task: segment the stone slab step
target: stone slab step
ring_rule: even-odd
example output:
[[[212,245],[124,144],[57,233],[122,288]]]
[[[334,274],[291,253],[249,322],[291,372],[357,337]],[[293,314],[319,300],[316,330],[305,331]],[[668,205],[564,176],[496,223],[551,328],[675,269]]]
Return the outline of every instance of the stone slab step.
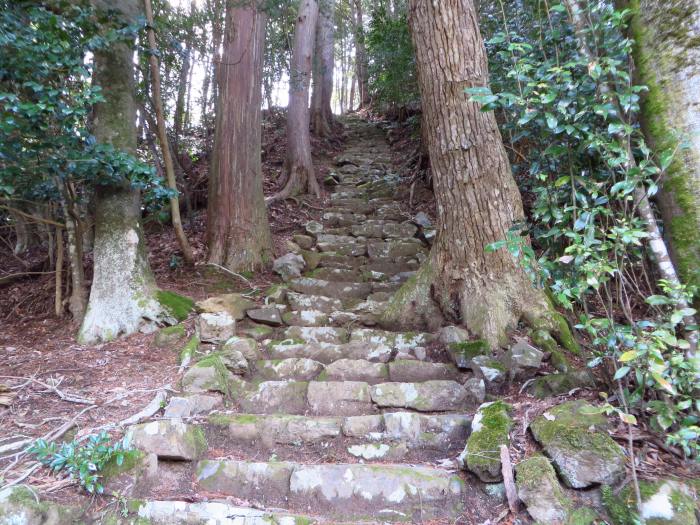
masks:
[[[342,310],[343,306],[342,302],[338,299],[332,297],[317,295],[299,294],[301,293],[287,292],[287,300],[292,310],[314,310],[326,313],[330,313],[338,310]]]
[[[406,521],[456,517],[463,509],[464,482],[451,472],[441,469],[393,464],[373,465],[349,464],[327,464],[311,465],[282,462],[269,463],[228,460],[203,460],[198,463],[196,482],[199,487],[212,493],[259,501],[262,496],[266,505],[274,505],[302,512],[322,513],[339,519],[363,521],[371,517],[375,520]]]
[[[335,282],[305,277],[290,280],[290,286],[293,291],[300,293],[312,295],[321,295],[331,297],[342,300],[349,299],[365,299],[372,291],[372,283]]]
[[[269,445],[311,443],[341,441],[355,444],[362,443],[404,443],[410,449],[420,449],[447,450],[452,446],[461,451],[470,433],[472,416],[467,414],[425,414],[399,411],[379,414],[340,417],[336,416],[311,416],[275,414],[269,415],[231,413],[218,413],[209,415],[205,427],[225,431],[227,440],[236,443],[258,442]]]
[[[303,358],[313,359],[325,364],[329,364],[340,359],[361,359],[373,362],[380,362],[385,363],[391,360],[395,352],[393,347],[378,341],[353,341],[343,344],[322,343],[308,344],[301,344],[291,340],[270,342],[266,348],[270,359]],[[424,360],[426,355],[424,347],[418,346],[411,347],[400,345],[401,351],[396,355],[402,359],[406,358]]]
[[[473,393],[471,389],[455,381],[445,380],[434,380],[418,383],[396,382],[383,383],[375,385],[370,388],[372,401],[378,406],[384,408],[407,408],[423,412],[446,411],[461,411],[476,407],[479,403],[479,396]]]
[[[167,501],[152,500],[140,502],[135,510],[140,522],[156,525],[193,525],[197,524],[238,525],[313,525],[323,523],[318,519],[306,516],[295,516],[288,514],[232,505],[224,502],[217,502],[211,501],[203,502]]]
[[[284,338],[307,343],[327,343],[340,344],[349,342],[350,333],[344,328],[339,328],[327,326],[315,326],[311,327],[303,326],[291,326],[284,331]]]

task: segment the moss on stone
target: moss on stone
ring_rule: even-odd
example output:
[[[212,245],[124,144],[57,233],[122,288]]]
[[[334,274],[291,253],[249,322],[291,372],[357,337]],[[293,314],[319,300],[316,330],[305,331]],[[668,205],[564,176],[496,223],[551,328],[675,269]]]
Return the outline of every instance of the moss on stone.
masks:
[[[250,414],[212,414],[206,420],[211,424],[217,426],[227,426],[231,424],[238,424],[242,425],[247,424],[255,424],[261,420],[261,416]]]
[[[185,345],[179,352],[179,363],[181,364],[187,361],[191,361],[195,356],[200,344],[199,338],[197,334],[194,334]]]
[[[655,482],[645,481],[639,481],[640,494],[643,504],[649,501],[660,492],[665,491],[672,508],[673,516],[669,519],[657,517],[649,517],[646,521],[646,525],[683,525],[695,522],[695,503],[687,486],[672,480],[660,480]],[[628,483],[617,495],[611,486],[605,486],[601,488],[602,501],[614,525],[637,525],[639,521],[635,492],[632,485]]]
[[[195,451],[195,456],[199,457],[207,450],[208,446],[206,438],[203,430],[201,427],[194,425],[189,425],[188,428],[183,436],[183,441]]]
[[[196,363],[194,366],[200,368],[213,367],[216,373],[216,383],[208,386],[208,389],[220,391],[229,399],[233,399],[235,393],[229,381],[231,373],[226,367],[222,359],[222,353],[218,352],[215,352],[208,355]]]
[[[193,300],[189,298],[170,291],[158,290],[156,293],[156,298],[163,308],[173,317],[179,321],[185,320],[194,308],[195,304]]]
[[[490,352],[489,344],[484,340],[479,339],[479,340],[450,343],[449,347],[452,353],[460,356],[469,361],[473,358],[479,355],[488,355]]]
[[[103,480],[108,481],[126,472],[128,472],[141,467],[145,457],[145,453],[137,449],[125,451],[122,464],[118,465],[115,458],[110,459],[105,465],[100,473]]]
[[[600,522],[600,518],[598,514],[594,509],[586,507],[582,507],[574,510],[570,515],[565,525],[592,525],[596,523]]]
[[[513,407],[501,400],[495,402],[482,405],[479,409],[472,424],[472,432],[468,440],[464,454],[466,455],[465,462],[467,468],[479,476],[484,481],[497,481],[501,479],[500,454],[499,449],[501,445],[509,445],[509,435],[512,425],[512,421],[509,414]]]

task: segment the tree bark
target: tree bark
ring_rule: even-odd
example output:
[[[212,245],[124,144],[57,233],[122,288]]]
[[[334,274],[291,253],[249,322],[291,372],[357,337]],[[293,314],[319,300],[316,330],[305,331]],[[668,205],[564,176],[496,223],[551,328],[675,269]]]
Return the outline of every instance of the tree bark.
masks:
[[[335,0],[326,0],[319,9],[316,38],[316,48],[314,64],[311,124],[314,132],[317,136],[326,137],[332,135],[333,115],[331,105],[331,100],[333,92],[334,48],[334,24],[333,20],[335,7]]]
[[[261,93],[266,15],[261,5],[254,3],[239,8],[236,0],[227,0],[223,61],[219,70],[220,92],[217,108],[216,127],[209,185],[207,238],[209,250],[208,261],[235,271],[255,270],[264,266],[272,256],[271,236],[263,194],[261,163]]]
[[[683,142],[687,141],[690,147],[679,151],[664,177],[657,200],[665,228],[664,234],[670,245],[672,258],[683,282],[700,287],[700,163],[700,2],[696,0],[631,0],[623,2],[633,9],[631,28],[635,42],[634,57],[640,83],[647,85],[649,90],[642,98],[642,125],[649,142],[656,151],[673,151]],[[695,305],[700,308],[700,298]]]
[[[159,64],[156,54],[156,44],[155,33],[153,29],[153,14],[150,0],[144,0],[146,18],[149,25],[148,34],[148,39],[150,50],[150,70],[152,78],[153,103],[156,114],[156,125],[164,164],[168,188],[175,193],[170,199],[171,221],[184,259],[187,264],[194,264],[194,255],[183,228],[181,219],[176,176],[169,146],[162,102]]]
[[[283,179],[287,179],[284,188],[278,193],[269,198],[268,202],[279,200],[301,193],[308,192],[320,198],[321,192],[320,187],[315,175],[311,153],[310,131],[309,88],[312,66],[318,8],[317,0],[301,0],[296,21],[289,87],[289,102],[287,120],[287,133],[288,147]]]
[[[128,335],[140,329],[155,329],[154,323],[165,317],[163,309],[155,297],[157,289],[147,258],[145,242],[141,225],[140,191],[133,189],[126,180],[121,186],[98,186],[96,193],[96,216],[94,250],[94,272],[88,305],[78,336],[80,343],[89,344],[111,340],[121,335]],[[133,154],[136,150],[136,107],[134,97],[134,72],[132,46],[124,42],[115,42],[108,48],[95,53],[94,83],[102,88],[103,101],[94,107],[94,133],[97,140]],[[138,0],[124,0],[117,5],[127,19],[134,20],[140,13]],[[100,6],[115,6],[107,2],[95,1]]]
[[[180,71],[174,118],[174,144],[176,153],[179,154],[179,143],[186,120],[187,91],[190,75],[192,52],[192,42],[193,36],[191,31],[189,31],[186,38],[182,67]],[[196,10],[196,4],[194,0],[190,4],[190,17],[193,17]],[[149,29],[149,41],[153,30],[151,21],[151,29]],[[150,43],[151,48],[155,50],[155,43]],[[153,65],[150,69],[153,70]]]
[[[364,22],[362,0],[354,0],[355,14],[355,49],[356,55],[355,59],[357,82],[359,94],[359,109],[364,108],[370,105],[371,101],[369,90],[367,55],[365,43]]]
[[[554,313],[543,291],[535,289],[522,268],[506,250],[488,252],[485,248],[491,243],[505,239],[512,225],[524,219],[521,197],[514,180],[493,112],[481,112],[478,104],[469,101],[464,89],[469,87],[488,86],[489,82],[486,54],[472,0],[410,0],[409,22],[416,51],[419,82],[439,220],[438,234],[429,258],[414,279],[406,283],[390,303],[381,322],[386,325],[409,326],[418,322],[434,329],[434,313],[429,307],[430,296],[448,320],[463,325],[494,347],[507,343],[507,330],[515,328],[521,317],[539,328],[549,329],[569,347],[571,335],[565,321]]]

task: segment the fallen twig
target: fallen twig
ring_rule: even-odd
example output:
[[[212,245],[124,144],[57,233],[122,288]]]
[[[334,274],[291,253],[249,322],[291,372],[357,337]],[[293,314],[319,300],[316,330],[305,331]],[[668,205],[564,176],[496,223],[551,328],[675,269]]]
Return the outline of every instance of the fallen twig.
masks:
[[[512,465],[510,459],[509,450],[506,445],[500,445],[500,456],[502,468],[502,472],[507,500],[510,511],[515,515],[518,510],[518,503],[519,501],[516,487],[514,482]]]

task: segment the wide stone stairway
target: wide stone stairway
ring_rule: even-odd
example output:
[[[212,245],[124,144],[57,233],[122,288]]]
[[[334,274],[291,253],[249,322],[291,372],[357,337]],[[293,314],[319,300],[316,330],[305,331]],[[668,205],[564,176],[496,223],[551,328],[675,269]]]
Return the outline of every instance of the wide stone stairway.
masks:
[[[348,141],[325,185],[333,190],[321,220],[306,223],[306,231],[294,236],[294,250],[274,263],[286,283],[270,290],[261,305],[231,294],[201,302],[196,335],[183,351],[182,392],[169,399],[162,418],[130,428],[133,445],[147,454],[139,467],[115,479],[127,479],[133,496],[141,499],[136,512],[151,523],[209,523],[256,524],[401,522],[469,523],[469,516],[491,516],[502,501],[475,487],[456,462],[469,435],[473,412],[485,399],[484,379],[455,366],[445,348],[449,333],[397,333],[376,328],[377,318],[401,284],[413,275],[429,251],[430,226],[424,217],[418,221],[403,212],[395,195],[402,195],[399,178],[391,174],[389,148],[382,130],[361,120],[347,120]]]

